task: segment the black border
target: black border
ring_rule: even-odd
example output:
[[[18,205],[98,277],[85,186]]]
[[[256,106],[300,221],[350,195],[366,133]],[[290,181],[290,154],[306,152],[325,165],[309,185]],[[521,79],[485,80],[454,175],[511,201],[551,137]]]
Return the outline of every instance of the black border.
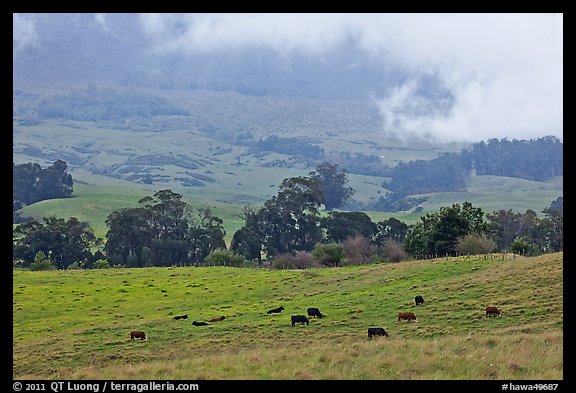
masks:
[[[558,392],[569,386],[576,386],[573,366],[572,353],[566,350],[573,347],[571,333],[564,336],[564,359],[563,380],[403,380],[337,380],[306,381],[294,380],[223,380],[192,381],[172,380],[132,380],[113,381],[125,383],[170,382],[174,384],[185,382],[199,384],[199,392],[246,389],[269,392],[273,388],[304,389],[345,389],[398,388],[403,389],[438,388],[450,391],[461,391],[466,388],[479,389],[486,392],[503,391],[502,385],[511,383],[515,385],[558,384]],[[470,12],[470,6],[478,5],[465,2],[444,2],[430,2],[427,10],[407,2],[388,2],[380,5],[385,9],[378,9],[376,2],[337,3],[329,3],[331,11],[317,9],[313,10],[294,3],[282,3],[283,11],[278,11],[278,5],[271,2],[264,4],[240,2],[225,4],[226,12],[408,12]],[[134,12],[134,7],[126,2],[107,3],[81,2],[60,2],[41,2],[34,4],[26,2],[10,3],[11,13],[3,13],[6,17],[5,25],[12,26],[11,12],[93,12],[97,9],[109,12]],[[137,6],[143,12],[221,12],[223,7],[214,2],[200,2],[180,3],[154,3],[153,10],[149,9],[151,3]],[[573,259],[568,251],[568,264],[564,264],[564,289],[564,300],[563,305],[564,325],[569,333],[574,331],[571,312],[573,304],[573,298],[571,280],[574,276]],[[564,13],[565,6],[553,3],[539,4],[535,2],[521,4],[524,12],[552,12]],[[46,386],[45,391],[49,391],[51,382],[80,382],[71,380],[56,380],[52,381],[34,380],[13,380],[13,366],[9,370],[13,385],[13,391],[17,391],[14,383],[17,381],[23,384],[41,383]],[[472,12],[520,12],[516,7],[506,7],[501,3],[487,11],[485,2],[481,10],[476,9]],[[100,393],[106,381],[82,380],[83,383],[98,384]],[[7,299],[12,299],[12,286],[6,285]],[[12,353],[12,349],[7,346],[5,353]],[[5,277],[11,276],[11,266]],[[7,123],[11,117],[6,114]],[[569,199],[564,189],[565,199]],[[564,144],[569,143],[565,137]],[[6,250],[11,249],[7,243]],[[7,7],[6,1],[2,7]],[[6,111],[10,110],[6,104]]]

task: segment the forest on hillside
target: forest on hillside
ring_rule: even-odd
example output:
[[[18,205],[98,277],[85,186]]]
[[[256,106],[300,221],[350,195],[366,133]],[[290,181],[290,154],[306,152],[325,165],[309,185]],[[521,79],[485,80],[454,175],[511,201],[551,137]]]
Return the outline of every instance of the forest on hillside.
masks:
[[[66,198],[71,196],[73,191],[73,180],[71,175],[67,173],[67,163],[62,160],[56,160],[50,167],[43,168],[37,163],[30,162],[18,165],[13,163],[13,222],[16,223],[23,221],[18,212],[22,207],[44,200],[58,198]]]
[[[395,168],[389,168],[385,175],[391,178],[381,185],[390,191],[386,196],[381,198],[371,206],[366,206],[366,210],[391,211],[407,210],[422,202],[426,198],[409,198],[410,196],[440,192],[466,192],[465,180],[474,173],[478,175],[488,175],[512,177],[536,181],[543,181],[556,176],[563,176],[563,144],[559,139],[553,136],[546,136],[538,139],[526,140],[491,139],[486,142],[474,143],[471,148],[464,150],[460,153],[446,153],[433,160],[418,160],[405,163],[399,163]]]

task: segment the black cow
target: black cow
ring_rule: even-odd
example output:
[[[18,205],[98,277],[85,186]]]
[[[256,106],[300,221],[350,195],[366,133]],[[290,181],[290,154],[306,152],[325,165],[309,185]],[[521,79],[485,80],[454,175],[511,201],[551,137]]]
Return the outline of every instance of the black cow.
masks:
[[[378,328],[368,328],[368,338],[370,339],[374,336],[381,336],[388,337],[388,333],[382,328]]]
[[[292,326],[293,328],[295,325],[295,323],[299,323],[304,324],[305,322],[308,326],[309,325],[309,321],[307,317],[302,315],[293,315],[295,316],[291,316],[291,320]]]
[[[308,308],[307,310],[308,316],[317,317],[322,318],[323,316],[323,315],[319,310],[318,308]]]
[[[195,326],[202,326],[209,325],[208,323],[200,321],[194,321],[191,323]]]
[[[275,308],[268,311],[267,310],[267,314],[277,313],[281,313],[280,312],[285,309],[284,308],[282,305],[281,307]]]
[[[416,306],[420,305],[424,303],[424,298],[421,296],[419,295],[415,297],[415,300]]]
[[[186,315],[182,315],[176,316],[173,317],[174,320],[185,319],[189,318],[188,317],[187,313]]]

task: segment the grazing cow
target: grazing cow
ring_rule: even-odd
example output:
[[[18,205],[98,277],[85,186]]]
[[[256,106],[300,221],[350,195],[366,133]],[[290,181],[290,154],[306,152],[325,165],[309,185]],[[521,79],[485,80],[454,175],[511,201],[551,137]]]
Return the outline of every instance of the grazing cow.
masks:
[[[308,308],[307,310],[308,316],[315,317],[323,318],[321,317],[325,316],[320,312],[318,308]]]
[[[415,320],[417,323],[417,319],[413,312],[399,312],[398,315],[397,322],[399,322],[402,320],[406,320],[410,321],[411,320]]]
[[[200,321],[194,321],[191,323],[195,326],[202,326],[209,325],[208,323]]]
[[[415,300],[416,306],[420,305],[424,303],[424,298],[421,296],[419,295],[415,297]]]
[[[140,338],[142,340],[147,340],[146,334],[143,331],[139,330],[132,330],[130,333],[130,339],[133,340],[136,338]]]
[[[379,328],[368,328],[368,338],[370,339],[374,336],[381,336],[388,337],[388,333],[382,328],[378,327]]]
[[[225,316],[221,316],[221,317],[214,318],[209,320],[208,322],[214,322],[221,321],[225,319]]]
[[[280,313],[283,309],[284,311],[284,307],[283,306],[267,311],[267,314],[278,313]]]
[[[187,313],[186,315],[182,315],[176,316],[173,317],[174,320],[187,319],[188,317]]]
[[[304,324],[305,322],[308,326],[309,325],[309,321],[307,317],[302,315],[293,315],[295,316],[291,316],[291,320],[292,326],[293,328],[295,325],[295,323],[299,323]]]
[[[491,315],[497,316],[501,315],[501,310],[500,310],[496,307],[490,306],[486,308],[486,316],[488,317]]]

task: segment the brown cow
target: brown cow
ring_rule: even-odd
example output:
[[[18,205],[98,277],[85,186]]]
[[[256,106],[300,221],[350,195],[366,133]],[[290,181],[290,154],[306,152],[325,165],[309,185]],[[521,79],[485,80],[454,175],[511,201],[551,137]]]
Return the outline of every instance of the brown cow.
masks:
[[[406,320],[410,321],[411,320],[415,320],[417,323],[417,319],[413,312],[399,312],[397,321]]]
[[[225,316],[221,316],[221,317],[214,318],[209,320],[208,322],[214,322],[221,321],[225,319]]]
[[[501,315],[501,311],[496,307],[492,306],[488,306],[486,309],[486,316],[488,317],[491,315],[497,316]]]
[[[131,340],[134,340],[135,338],[139,338],[142,340],[147,340],[146,334],[143,331],[139,330],[133,330],[130,332],[130,336]]]

